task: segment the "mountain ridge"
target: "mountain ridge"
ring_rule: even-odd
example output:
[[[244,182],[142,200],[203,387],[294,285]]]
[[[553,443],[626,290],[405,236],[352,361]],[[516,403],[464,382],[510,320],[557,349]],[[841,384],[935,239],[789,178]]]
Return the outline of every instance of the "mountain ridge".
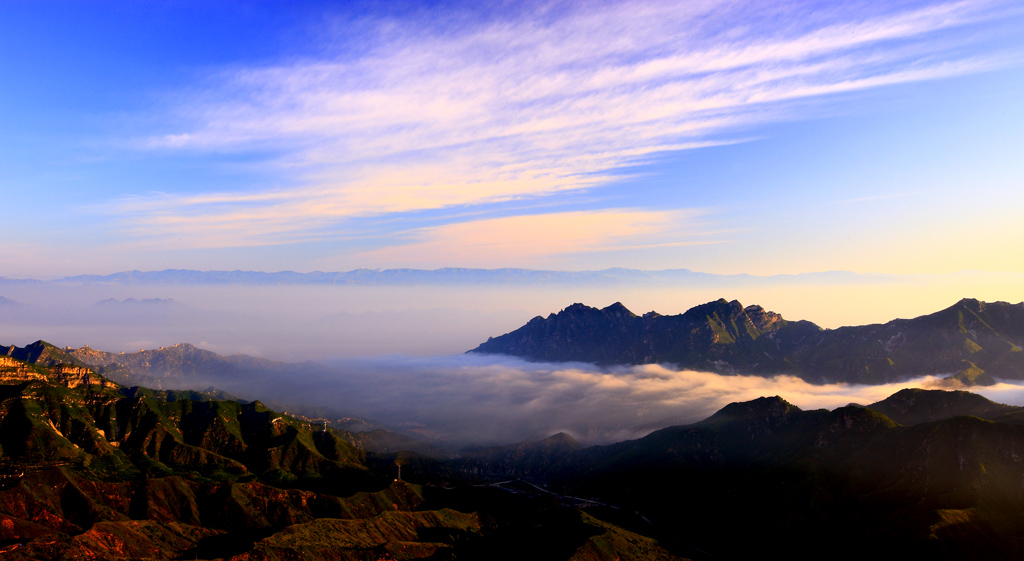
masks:
[[[201,348],[189,343],[179,343],[174,345],[131,352],[112,353],[85,346],[75,349],[65,349],[66,353],[81,363],[96,368],[100,372],[116,381],[130,385],[160,385],[164,383],[180,384],[193,379],[211,380],[224,379],[243,379],[247,375],[257,372],[283,373],[299,368],[316,371],[325,368],[318,363],[310,361],[302,363],[288,363],[241,354],[223,355]]]
[[[663,363],[729,374],[773,375],[790,373],[812,382],[887,383],[925,375],[956,375],[955,381],[964,385],[994,383],[993,376],[1011,379],[1024,379],[1024,303],[986,302],[966,298],[939,312],[910,319],[898,319],[882,324],[823,329],[809,321],[790,321],[757,305],[744,306],[737,301],[721,299],[693,307],[680,315],[666,316],[651,311],[639,317],[618,303],[600,310],[577,303],[545,318],[539,315],[515,331],[490,339],[468,352],[512,355],[532,360],[556,362],[587,362],[605,365]]]
[[[538,461],[518,450],[539,448],[540,442],[493,448],[475,453],[472,469],[497,479],[528,474],[533,481],[565,495],[591,498],[641,513],[656,529],[713,558],[748,559],[776,549],[796,559],[817,559],[823,550],[840,559],[885,558],[1015,558],[1023,551],[1017,537],[1024,526],[1024,460],[1024,428],[1016,418],[1011,424],[999,408],[1022,409],[993,403],[973,393],[938,390],[914,390],[912,400],[903,391],[876,404],[902,403],[905,425],[876,410],[854,405],[828,410],[802,410],[778,396],[728,404],[704,421],[662,429],[639,439],[567,451]],[[987,402],[994,421],[964,414],[970,407],[935,407],[940,404],[976,406]],[[831,551],[837,543],[845,544],[842,551]]]
[[[700,422],[658,430],[642,438],[585,448],[562,432],[542,440],[471,451],[451,461],[430,460],[405,451],[377,455],[356,448],[338,431],[272,411],[259,402],[205,401],[127,390],[82,367],[58,363],[57,347],[39,342],[35,365],[4,355],[0,364],[0,549],[18,559],[47,559],[71,553],[111,558],[356,559],[523,558],[541,544],[557,559],[674,559],[684,550],[700,558],[747,558],[766,551],[785,551],[793,558],[820,558],[822,548],[846,543],[836,557],[853,559],[881,551],[901,556],[953,559],[966,557],[1014,558],[1024,551],[1017,538],[1024,527],[1024,408],[1002,405],[968,392],[906,389],[868,407],[804,410],[778,395],[731,403]],[[87,383],[61,377],[67,368],[92,376]],[[897,422],[882,412],[888,408],[907,424]],[[704,310],[736,309],[730,302]],[[405,467],[394,480],[396,462]],[[629,317],[621,308],[610,313]]]
[[[120,386],[83,367],[60,363],[56,347],[42,342],[12,352],[36,363],[0,355],[0,553],[9,559],[44,560],[60,558],[147,559],[395,559],[479,558],[483,554],[523,550],[523,536],[551,538],[567,559],[586,554],[588,558],[679,559],[651,539],[571,509],[505,498],[496,506],[473,488],[452,499],[442,493],[392,477],[385,459],[376,461],[386,469],[370,468],[372,454],[347,443],[343,433],[267,409],[259,402],[197,400]],[[519,522],[520,512],[527,514],[531,524]],[[633,546],[644,543],[642,556]],[[71,370],[83,378],[66,377]],[[544,531],[533,529],[538,520]]]

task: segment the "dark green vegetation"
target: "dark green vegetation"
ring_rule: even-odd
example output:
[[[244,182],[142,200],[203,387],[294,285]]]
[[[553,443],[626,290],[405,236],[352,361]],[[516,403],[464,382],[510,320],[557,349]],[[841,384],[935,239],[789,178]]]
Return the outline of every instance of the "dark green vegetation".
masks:
[[[854,405],[833,410],[803,411],[777,396],[731,404],[703,422],[656,431],[643,439],[574,450],[563,441],[497,448],[460,460],[478,473],[490,473],[496,479],[529,472],[530,479],[561,495],[597,498],[650,520],[647,532],[689,556],[708,559],[797,558],[1020,559],[1024,553],[1024,425],[1023,408],[1000,405],[966,392],[905,390],[867,408]],[[554,448],[553,456],[535,456],[522,450]],[[898,423],[880,411],[891,411],[907,424]]]
[[[267,391],[267,380],[288,380],[303,379],[324,374],[324,366],[312,362],[286,363],[239,354],[223,356],[187,343],[129,353],[113,353],[86,347],[62,350],[40,341],[25,348],[34,348],[45,345],[68,360],[91,368],[108,379],[132,388],[132,392],[168,401],[184,399],[245,401],[211,385],[205,390],[153,390],[147,388],[182,387],[202,387],[210,384],[227,385],[249,396],[264,394],[275,395],[274,391]],[[445,453],[408,436],[383,429],[380,423],[349,415],[331,408],[275,401],[271,398],[264,403],[273,409],[300,412],[299,419],[317,420],[321,427],[324,422],[348,435],[349,442],[367,451],[387,453],[403,450],[411,450],[431,455],[441,455]]]
[[[259,402],[245,403],[202,392],[159,391],[119,386],[85,367],[54,346],[41,342],[22,348],[12,347],[0,359],[0,551],[6,559],[310,559],[414,559],[521,558],[525,551],[540,551],[530,557],[557,559],[676,559],[654,541],[548,499],[540,500],[498,492],[502,500],[492,501],[491,489],[470,487],[455,493],[394,480],[395,456],[377,456],[356,446],[362,437],[270,411]]]
[[[907,320],[900,319],[881,324],[824,330],[808,321],[789,321],[758,306],[743,307],[739,302],[722,299],[692,308],[681,315],[663,316],[653,312],[638,317],[619,303],[600,310],[577,303],[546,318],[538,316],[516,331],[490,339],[470,352],[505,354],[543,361],[573,361],[609,364],[673,363],[682,367],[729,373],[761,374],[794,374],[812,382],[886,383],[923,375],[946,374],[961,385],[983,385],[995,383],[993,377],[1024,380],[1024,304],[987,303],[967,298],[938,313]]]

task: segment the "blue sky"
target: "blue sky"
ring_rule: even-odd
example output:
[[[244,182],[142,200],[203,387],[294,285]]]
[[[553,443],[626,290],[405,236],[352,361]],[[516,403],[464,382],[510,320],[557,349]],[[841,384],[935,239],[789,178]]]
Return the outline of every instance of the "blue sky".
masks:
[[[346,270],[363,267],[687,268],[709,272],[769,274],[835,270],[888,273],[944,273],[963,269],[1024,273],[1024,156],[1024,10],[1016,2],[707,2],[592,3],[56,2],[5,2],[0,5],[0,187],[6,201],[0,276],[40,276],[171,268],[285,270]]]

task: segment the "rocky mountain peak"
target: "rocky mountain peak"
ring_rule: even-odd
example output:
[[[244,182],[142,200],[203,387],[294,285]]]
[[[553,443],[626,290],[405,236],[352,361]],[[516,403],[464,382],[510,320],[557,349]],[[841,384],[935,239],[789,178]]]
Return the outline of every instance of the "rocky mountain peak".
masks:
[[[973,298],[964,298],[957,302],[956,306],[969,309],[976,312],[980,311],[985,308],[985,303]]]
[[[812,382],[842,382],[872,384],[900,381],[923,375],[957,376],[949,382],[970,385],[989,385],[997,378],[1024,379],[1024,304],[988,303],[968,298],[942,311],[912,319],[897,319],[886,323],[824,330],[809,321],[792,321],[756,305],[744,307],[740,302],[723,298],[693,307],[681,315],[663,316],[651,311],[640,318],[618,303],[601,310],[577,303],[544,319],[535,319],[521,329],[490,339],[471,352],[507,354],[542,361],[578,361],[606,364],[667,363],[698,370],[762,375],[791,374]]]
[[[564,447],[574,449],[578,449],[582,447],[577,441],[565,432],[560,432],[540,441],[545,445],[551,447]]]
[[[76,358],[68,352],[42,340],[39,340],[24,347],[18,347],[14,345],[4,348],[0,348],[0,354],[6,355],[23,362],[45,366],[70,365],[84,368],[86,364]]]
[[[779,396],[761,397],[750,401],[730,403],[717,412],[710,419],[728,419],[733,420],[747,418],[755,418],[778,417],[802,410]]]
[[[610,316],[618,318],[633,318],[637,317],[634,313],[629,310],[620,302],[616,302],[601,310],[606,316]]]
[[[901,424],[914,424],[949,418],[954,416],[967,415],[989,418],[1001,414],[1013,412],[1022,409],[996,403],[980,395],[964,391],[928,390],[913,388],[906,388],[879,402],[867,406],[868,408],[881,413]]]

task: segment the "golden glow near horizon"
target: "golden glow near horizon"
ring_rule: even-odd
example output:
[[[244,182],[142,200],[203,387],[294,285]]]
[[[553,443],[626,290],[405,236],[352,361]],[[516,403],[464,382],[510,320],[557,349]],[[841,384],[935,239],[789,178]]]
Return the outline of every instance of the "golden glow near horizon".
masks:
[[[10,75],[0,107],[11,119],[0,126],[0,166],[8,193],[36,193],[35,198],[8,197],[9,212],[0,226],[6,249],[0,275],[34,277],[138,269],[350,270],[361,267],[512,267],[583,270],[617,267],[770,275],[835,270],[887,274],[929,274],[971,270],[1024,273],[1020,226],[1024,218],[1023,13],[1013,1],[788,4],[707,0],[696,2],[621,2],[409,7],[399,10],[276,6],[239,14],[213,6],[139,4],[113,15],[71,4],[56,12],[18,5],[0,24],[0,34],[11,42]],[[977,276],[961,295],[1001,294],[1012,300],[1021,290]],[[137,33],[128,49],[121,18],[131,18]]]

